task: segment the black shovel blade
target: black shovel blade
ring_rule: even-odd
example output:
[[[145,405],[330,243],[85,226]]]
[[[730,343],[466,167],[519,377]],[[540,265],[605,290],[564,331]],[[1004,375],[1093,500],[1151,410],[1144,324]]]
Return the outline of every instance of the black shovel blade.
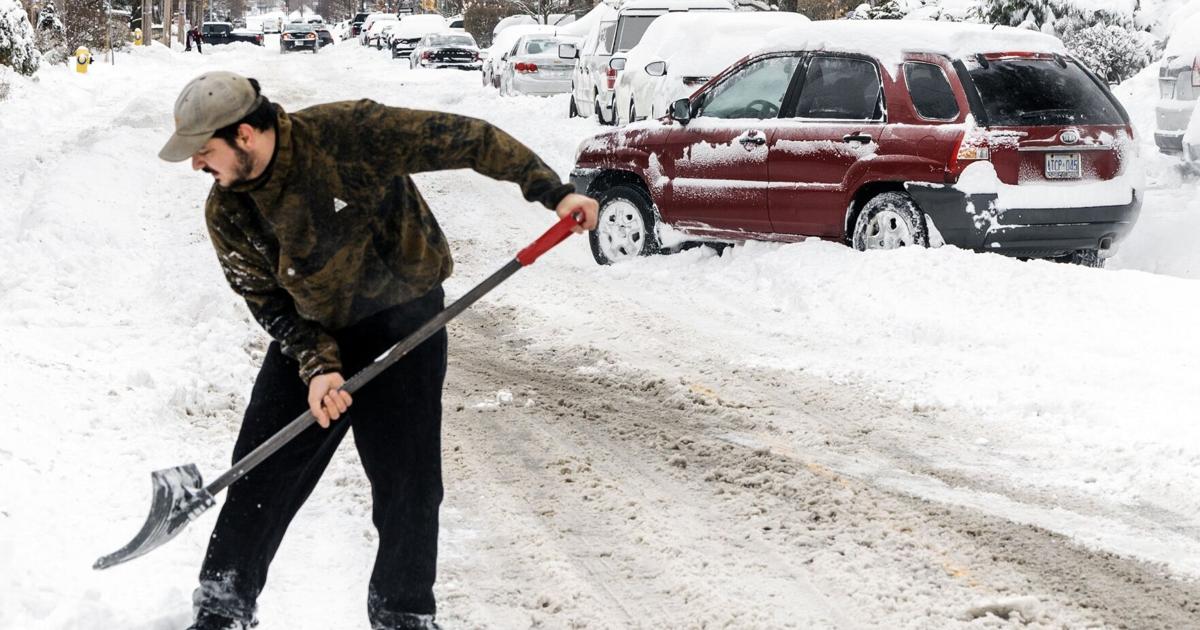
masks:
[[[213,497],[203,486],[201,474],[194,463],[182,466],[159,470],[152,473],[153,492],[150,513],[143,527],[129,543],[116,552],[99,558],[93,565],[94,570],[105,569],[143,555],[164,544],[177,535],[186,525],[215,504]]]

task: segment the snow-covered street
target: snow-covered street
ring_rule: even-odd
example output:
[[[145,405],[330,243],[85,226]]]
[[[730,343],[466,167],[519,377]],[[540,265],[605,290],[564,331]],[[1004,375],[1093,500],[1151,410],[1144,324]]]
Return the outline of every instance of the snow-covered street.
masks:
[[[1200,627],[1200,255],[1190,231],[1200,220],[1200,184],[1157,153],[1153,142],[1154,66],[1116,89],[1134,120],[1149,185],[1139,224],[1105,270],[942,248],[860,253],[826,241],[702,248],[600,268],[579,235],[520,273],[452,325],[444,424],[445,485],[439,565],[439,622],[450,628],[712,628]],[[222,276],[205,230],[202,206],[212,178],[155,157],[173,127],[172,107],[182,85],[205,70],[232,70],[260,80],[264,93],[289,111],[329,101],[368,98],[387,104],[483,117],[529,145],[565,178],[581,141],[601,129],[592,119],[568,119],[566,96],[501,98],[473,72],[418,70],[349,39],[314,55],[280,55],[275,45],[207,47],[204,56],[143,47],[79,76],[65,67],[46,68],[33,81],[16,76],[0,109],[0,371],[10,389],[0,457],[0,629],[179,630],[190,620],[190,596],[216,509],[151,555],[100,573],[91,562],[126,543],[145,519],[151,470],[195,462],[209,479],[224,471],[267,338]],[[349,440],[288,532],[259,605],[260,630],[366,628],[366,585],[375,550],[368,484]],[[517,188],[467,171],[416,177],[452,245],[457,269],[446,290],[451,300],[496,269],[553,222],[553,213],[523,200]]]

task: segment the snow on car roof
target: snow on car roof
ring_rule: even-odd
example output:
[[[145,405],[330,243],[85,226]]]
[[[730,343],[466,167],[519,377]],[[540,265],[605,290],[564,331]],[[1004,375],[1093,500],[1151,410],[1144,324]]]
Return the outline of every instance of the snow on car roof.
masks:
[[[617,10],[605,3],[600,1],[590,12],[570,24],[561,27],[557,30],[558,34],[586,37],[604,21],[615,20],[618,14]]]
[[[1177,57],[1192,57],[1200,55],[1200,13],[1196,13],[1178,23],[1171,33],[1164,50],[1163,58]],[[1186,62],[1191,63],[1190,58]]]
[[[800,26],[773,30],[763,36],[766,45],[757,52],[800,50],[819,50],[867,54],[877,59],[887,68],[897,68],[903,61],[905,53],[929,53],[946,55],[955,60],[979,54],[1014,52],[1067,53],[1064,44],[1055,37],[1034,31],[1004,26],[991,26],[965,23],[888,20],[837,20],[812,22]]]
[[[655,61],[668,60],[668,71],[675,76],[712,76],[762,46],[764,34],[775,29],[800,26],[809,22],[808,18],[798,13],[776,12],[740,12],[716,14],[701,12],[663,14],[648,27],[639,44],[624,55],[627,59],[627,67],[640,68]],[[708,33],[704,38],[697,38],[695,33]]]
[[[727,9],[732,9],[734,4],[726,0],[630,0],[621,6],[620,12],[624,13],[632,11],[655,10],[680,11],[690,9],[710,9],[714,8]]]
[[[519,25],[509,27],[500,32],[493,40],[492,46],[488,50],[505,51],[511,48],[521,36],[534,33],[539,33],[554,34],[556,27],[549,25]]]

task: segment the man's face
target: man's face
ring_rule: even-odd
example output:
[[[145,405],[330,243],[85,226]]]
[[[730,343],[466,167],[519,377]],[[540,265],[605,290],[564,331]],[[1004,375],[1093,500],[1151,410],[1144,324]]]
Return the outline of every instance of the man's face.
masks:
[[[253,161],[249,152],[238,146],[232,146],[224,140],[219,138],[212,138],[198,151],[192,157],[192,166],[194,170],[202,170],[212,175],[218,185],[224,188],[228,188],[236,184],[249,180],[253,167]]]

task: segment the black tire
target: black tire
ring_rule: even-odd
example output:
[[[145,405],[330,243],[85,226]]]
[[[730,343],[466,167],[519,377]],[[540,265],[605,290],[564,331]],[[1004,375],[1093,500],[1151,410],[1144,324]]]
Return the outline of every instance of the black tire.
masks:
[[[604,119],[602,114],[602,110],[600,106],[599,100],[599,96],[598,91],[594,91],[594,97],[593,104],[594,114],[596,118],[598,123],[603,125],[607,124]]]
[[[904,246],[929,247],[928,232],[924,215],[910,196],[903,192],[887,192],[876,195],[864,205],[855,222],[852,233],[851,243],[854,248],[861,251],[869,249],[893,249]]]
[[[631,123],[636,122],[637,118],[636,117],[636,108],[632,101],[631,101],[630,105],[629,118],[628,122]]]
[[[599,206],[599,220],[604,224],[589,232],[589,242],[592,254],[598,264],[609,265],[629,258],[659,254],[661,247],[656,231],[657,219],[649,194],[642,187],[622,184],[606,189],[597,195]],[[622,242],[614,238],[620,226],[640,223],[642,227],[634,233],[627,233],[629,237]],[[623,252],[621,257],[610,257],[605,250]],[[636,212],[637,216],[625,213],[632,213]]]
[[[573,95],[571,95],[569,103],[569,110],[568,114],[569,118],[575,118],[579,116],[578,108]]]

